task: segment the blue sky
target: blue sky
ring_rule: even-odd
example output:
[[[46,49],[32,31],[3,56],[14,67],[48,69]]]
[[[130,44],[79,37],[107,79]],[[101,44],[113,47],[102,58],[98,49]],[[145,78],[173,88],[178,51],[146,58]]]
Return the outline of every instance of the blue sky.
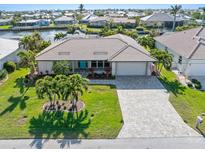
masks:
[[[32,10],[49,9],[74,9],[78,8],[79,4],[0,4],[0,10],[13,11]],[[85,8],[88,9],[100,9],[113,8],[117,8],[130,9],[128,8],[146,9],[150,8],[155,9],[162,8],[168,8],[171,6],[168,4],[85,4]],[[205,4],[185,4],[184,3],[183,8],[192,9],[196,9],[200,7],[205,6]]]

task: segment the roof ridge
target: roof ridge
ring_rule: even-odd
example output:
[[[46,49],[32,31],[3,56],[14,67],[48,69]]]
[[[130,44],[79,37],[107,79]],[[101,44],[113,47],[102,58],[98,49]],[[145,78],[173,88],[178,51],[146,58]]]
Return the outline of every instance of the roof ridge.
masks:
[[[118,51],[108,58],[108,61],[112,60],[114,58],[127,48],[128,48],[129,45],[126,45],[123,47]]]
[[[143,51],[139,50],[139,49],[134,47],[130,45],[130,47],[131,47],[137,50],[143,54],[145,54],[145,55],[155,59],[156,61],[156,59],[149,54]]]
[[[195,35],[197,37],[199,33],[203,30],[203,29],[202,25],[199,30]]]
[[[136,48],[131,45],[128,44],[128,45],[123,48],[112,56],[107,60],[112,60],[113,59],[121,53],[126,49],[129,47],[133,48],[143,54],[147,56],[156,60],[156,59],[151,56],[148,54]]]
[[[201,42],[198,41],[197,45],[194,47],[191,53],[188,57],[188,59],[192,59],[190,58],[196,53],[197,49],[201,43]]]

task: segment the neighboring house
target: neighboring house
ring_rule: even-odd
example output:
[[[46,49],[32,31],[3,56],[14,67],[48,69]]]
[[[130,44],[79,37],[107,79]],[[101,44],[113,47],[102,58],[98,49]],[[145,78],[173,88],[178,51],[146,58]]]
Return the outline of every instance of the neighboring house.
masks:
[[[108,17],[96,17],[98,18],[91,19],[88,24],[90,27],[102,27],[106,25],[110,20]]]
[[[8,39],[0,38],[0,69],[4,68],[3,67],[3,64],[8,61],[12,61],[16,63],[19,62],[19,57],[18,59],[17,53],[23,49],[20,49],[18,43],[20,43],[16,40],[12,40]]]
[[[143,11],[142,13],[136,12],[129,12],[125,15],[129,18],[141,17],[144,16],[144,15]]]
[[[136,23],[135,19],[121,18],[113,18],[111,19],[112,23],[113,28],[114,27],[121,26],[121,25],[127,28],[132,28],[136,27]]]
[[[155,26],[153,27],[163,27],[172,28],[173,24],[173,19],[175,18],[171,15],[166,13],[154,13],[151,15],[143,17],[140,20],[142,21],[140,22],[144,24],[149,27]],[[176,20],[176,26],[181,26],[183,25],[183,21],[182,19],[177,17]]]
[[[38,19],[36,20],[23,20],[19,22],[17,22],[15,26],[19,27],[34,26],[49,26],[50,22],[50,20],[44,19]]]
[[[95,70],[103,70],[110,69],[111,74],[114,76],[142,75],[151,75],[152,70],[151,69],[152,64],[155,60],[150,56],[148,52],[133,39],[127,36],[121,34],[118,34],[103,38],[84,38],[68,39],[56,44],[54,44],[45,49],[36,56],[36,60],[38,65],[38,72],[43,74],[50,73],[52,74],[52,68],[54,61],[67,60],[71,62],[72,70],[74,73],[77,70],[85,70],[89,72],[90,69]]]
[[[11,18],[9,19],[0,19],[0,26],[9,25],[11,24],[12,19]]]
[[[76,23],[76,20],[72,17],[71,17],[64,16],[60,17],[54,20],[54,23],[57,25],[61,25],[72,24]]]
[[[173,67],[177,68],[177,69],[185,75],[190,76],[205,76],[205,28],[201,27],[197,28],[196,28],[179,32],[177,32],[157,37],[155,37],[156,43],[156,47],[160,49],[163,49],[169,52],[173,55]]]
[[[92,20],[96,18],[97,18],[97,16],[92,14],[90,14],[84,17],[79,21],[82,23],[88,23]]]

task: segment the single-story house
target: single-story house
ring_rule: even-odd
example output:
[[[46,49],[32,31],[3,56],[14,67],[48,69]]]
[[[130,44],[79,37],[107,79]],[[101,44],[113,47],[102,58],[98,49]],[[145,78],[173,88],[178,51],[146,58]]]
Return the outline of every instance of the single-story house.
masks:
[[[15,26],[19,27],[18,26],[20,27],[33,26],[49,26],[50,22],[50,20],[46,19],[35,19],[37,20],[31,19],[33,20],[23,20],[19,22],[17,22]]]
[[[79,21],[82,23],[89,23],[91,19],[92,20],[94,19],[97,18],[97,16],[93,14],[90,14],[84,17]]]
[[[20,50],[21,52],[22,50],[23,49],[19,48],[19,42],[17,40],[13,40],[9,39],[0,38],[0,69],[4,68],[3,67],[3,64],[8,61],[12,61],[16,63],[19,62],[19,58],[18,58],[17,54]]]
[[[135,19],[121,18],[113,18],[111,19],[112,23],[112,26],[115,27],[120,26],[124,26],[128,28],[132,28],[136,27],[136,23]]]
[[[163,27],[172,28],[173,24],[173,19],[175,18],[171,15],[166,13],[162,13],[161,12],[157,13],[154,13],[148,16],[143,17],[140,19],[141,23],[145,24],[148,27]],[[183,21],[182,19],[177,17],[176,20],[176,26],[181,26],[183,25]]]
[[[156,42],[155,43],[157,48],[165,50],[169,52],[173,55],[173,67],[174,67],[179,70],[179,72],[183,73],[184,75],[191,76],[205,76],[205,28],[203,27],[199,27],[197,28],[196,28],[179,32],[175,32],[170,34],[166,34],[154,38]]]
[[[54,20],[54,23],[57,25],[61,25],[72,24],[76,23],[76,20],[72,17],[71,17],[64,16],[60,17]]]
[[[11,18],[9,19],[0,19],[0,26],[9,25],[11,24],[12,19]]]
[[[98,18],[94,18],[89,21],[88,25],[91,27],[102,27],[106,25],[110,20],[108,17],[96,17]]]
[[[66,60],[70,61],[73,73],[79,70],[85,70],[89,72],[90,69],[97,71],[103,70],[110,69],[111,75],[116,76],[144,75],[149,75],[153,72],[152,67],[152,63],[156,60],[150,56],[148,52],[133,39],[127,36],[121,34],[118,34],[107,37],[99,38],[71,38],[50,46],[45,49],[36,56],[36,59],[38,67],[38,73],[43,74],[47,73],[51,74],[53,73],[52,68],[54,61]]]

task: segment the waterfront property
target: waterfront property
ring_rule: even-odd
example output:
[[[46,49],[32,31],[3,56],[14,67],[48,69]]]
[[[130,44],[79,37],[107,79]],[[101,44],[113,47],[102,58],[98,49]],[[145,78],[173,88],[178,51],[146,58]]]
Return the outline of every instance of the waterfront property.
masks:
[[[38,72],[41,74],[53,74],[52,67],[54,61],[65,60],[71,61],[72,72],[84,71],[82,75],[105,74],[111,76],[116,76],[139,75],[151,75],[152,71],[152,64],[155,60],[150,56],[148,52],[133,39],[127,36],[121,34],[118,34],[107,37],[101,38],[84,38],[68,39],[58,43],[54,44],[47,48],[37,55],[36,60],[38,64]]]
[[[93,18],[90,20],[88,25],[91,27],[102,27],[106,25],[110,20],[109,17],[96,17],[98,18]]]
[[[11,24],[12,19],[10,18],[8,19],[0,19],[0,26],[9,25]]]
[[[172,67],[177,69],[183,74],[189,76],[205,76],[205,28],[201,27],[200,27],[192,29],[168,34],[167,34],[157,37],[155,37],[156,42],[156,46],[157,48],[165,50],[169,52],[173,55],[173,63]]]
[[[61,25],[72,24],[76,23],[76,20],[72,17],[71,17],[64,16],[60,17],[54,20],[54,23],[57,25]]]
[[[8,39],[0,38],[0,69],[4,68],[3,67],[3,64],[8,61],[14,61],[15,63],[19,62],[19,57],[18,59],[17,53],[21,50],[23,49],[19,48],[18,41],[16,40],[12,40]]]
[[[23,20],[19,22],[17,22],[15,26],[19,27],[18,26],[20,27],[33,26],[49,26],[50,22],[50,20],[44,19],[39,19],[33,20],[34,19],[30,20]]]

